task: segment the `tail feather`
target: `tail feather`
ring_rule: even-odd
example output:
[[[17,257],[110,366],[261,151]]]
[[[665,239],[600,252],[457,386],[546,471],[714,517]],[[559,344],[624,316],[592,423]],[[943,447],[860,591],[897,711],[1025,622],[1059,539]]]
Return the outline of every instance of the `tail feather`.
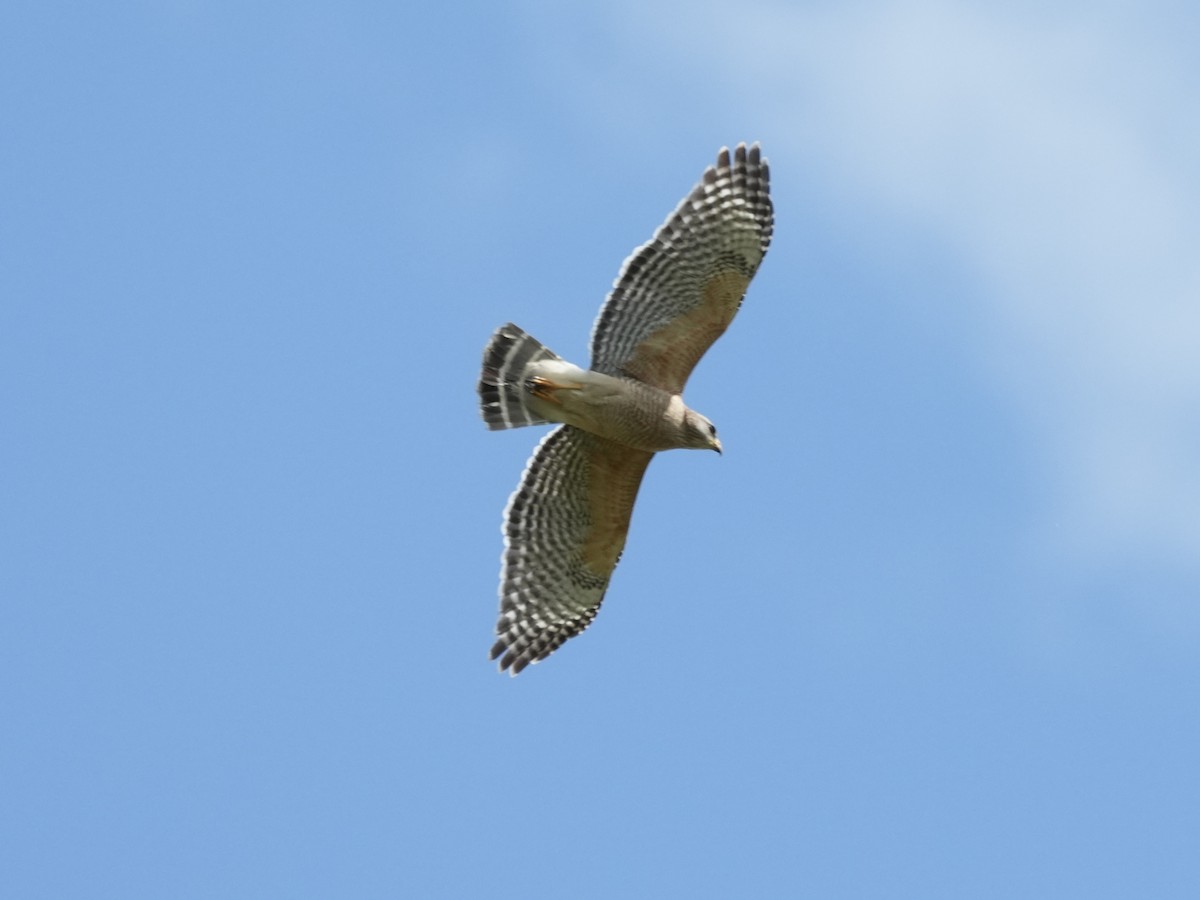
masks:
[[[545,423],[549,420],[535,414],[526,406],[523,374],[529,364],[541,361],[562,359],[514,324],[508,323],[495,332],[484,351],[481,377],[478,386],[483,418],[490,429],[497,430]]]

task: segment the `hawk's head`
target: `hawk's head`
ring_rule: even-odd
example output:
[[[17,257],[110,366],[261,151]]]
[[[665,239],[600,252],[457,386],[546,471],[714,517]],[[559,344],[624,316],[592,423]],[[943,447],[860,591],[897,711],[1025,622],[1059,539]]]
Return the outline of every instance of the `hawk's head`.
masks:
[[[722,446],[718,438],[716,429],[712,422],[702,415],[688,408],[685,413],[683,425],[684,433],[685,447],[699,449],[711,449],[722,454]]]

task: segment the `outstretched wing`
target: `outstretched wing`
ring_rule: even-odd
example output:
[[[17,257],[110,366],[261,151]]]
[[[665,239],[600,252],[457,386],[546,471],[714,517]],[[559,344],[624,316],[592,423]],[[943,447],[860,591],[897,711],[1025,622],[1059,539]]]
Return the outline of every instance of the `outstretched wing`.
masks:
[[[585,629],[595,617],[624,546],[636,494],[653,453],[632,449],[565,424],[548,434],[537,447],[505,512],[505,550],[502,560],[498,638],[491,651],[491,659],[500,658],[500,668],[516,674],[529,664],[544,658],[571,637]]]
[[[769,168],[757,145],[738,145],[731,160],[729,149],[721,149],[716,166],[708,168],[699,183],[649,241],[628,257],[597,319],[592,336],[592,368],[608,374],[630,376],[674,393],[680,393],[697,362],[729,325],[769,245],[773,228],[773,209],[769,194]]]

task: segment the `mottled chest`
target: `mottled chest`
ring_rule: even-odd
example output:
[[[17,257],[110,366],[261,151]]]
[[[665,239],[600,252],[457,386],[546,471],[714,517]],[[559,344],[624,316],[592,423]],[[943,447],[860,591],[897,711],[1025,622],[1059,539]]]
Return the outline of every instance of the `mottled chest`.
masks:
[[[539,414],[553,421],[563,422],[628,446],[653,452],[680,446],[680,423],[684,407],[679,397],[632,379],[615,377],[580,368],[547,365],[527,379],[531,392],[531,402]]]

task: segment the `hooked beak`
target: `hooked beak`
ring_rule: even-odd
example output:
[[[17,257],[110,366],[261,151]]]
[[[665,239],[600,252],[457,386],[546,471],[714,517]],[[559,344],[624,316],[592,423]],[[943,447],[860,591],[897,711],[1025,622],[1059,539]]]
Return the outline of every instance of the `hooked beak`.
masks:
[[[723,455],[723,449],[720,441],[718,438],[714,437],[711,444],[712,449],[716,451],[719,455]]]

